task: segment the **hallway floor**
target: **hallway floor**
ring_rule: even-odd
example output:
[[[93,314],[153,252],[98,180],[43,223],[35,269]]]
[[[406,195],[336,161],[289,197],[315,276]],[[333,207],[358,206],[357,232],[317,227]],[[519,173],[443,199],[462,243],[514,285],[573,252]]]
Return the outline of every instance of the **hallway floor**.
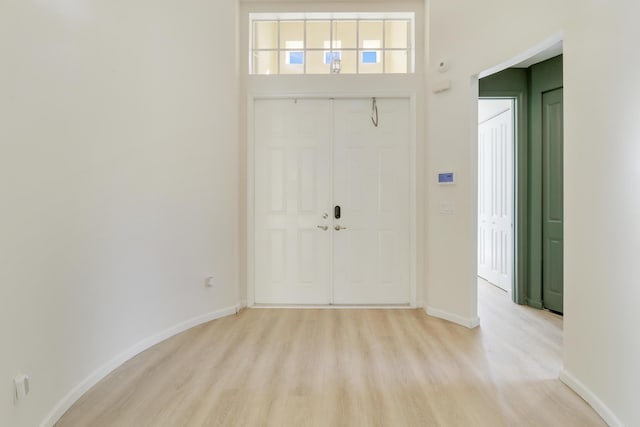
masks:
[[[343,310],[305,309],[252,309],[196,327],[155,346],[127,362],[83,396],[63,417],[56,426],[478,426],[599,426],[606,425],[585,402],[557,379],[561,368],[562,317],[513,304],[505,292],[481,281],[479,291],[481,327],[471,330],[425,315],[422,310],[347,309]]]

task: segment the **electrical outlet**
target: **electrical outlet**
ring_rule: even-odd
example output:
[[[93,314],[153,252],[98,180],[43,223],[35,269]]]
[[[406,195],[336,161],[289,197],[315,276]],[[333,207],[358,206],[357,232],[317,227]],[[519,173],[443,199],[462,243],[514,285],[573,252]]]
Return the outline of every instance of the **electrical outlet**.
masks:
[[[29,394],[30,388],[30,377],[26,374],[19,374],[14,378],[15,392],[15,396],[16,400],[20,400],[25,398]]]
[[[213,287],[215,284],[215,280],[214,276],[209,276],[206,278],[205,285],[207,287]]]

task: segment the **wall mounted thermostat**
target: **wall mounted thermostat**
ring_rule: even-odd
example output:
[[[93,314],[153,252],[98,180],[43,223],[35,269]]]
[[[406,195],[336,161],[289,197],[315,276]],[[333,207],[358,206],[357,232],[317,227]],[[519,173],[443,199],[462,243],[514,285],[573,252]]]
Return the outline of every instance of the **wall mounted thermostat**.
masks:
[[[455,179],[454,172],[444,172],[442,173],[438,173],[438,184],[453,184],[455,183]]]

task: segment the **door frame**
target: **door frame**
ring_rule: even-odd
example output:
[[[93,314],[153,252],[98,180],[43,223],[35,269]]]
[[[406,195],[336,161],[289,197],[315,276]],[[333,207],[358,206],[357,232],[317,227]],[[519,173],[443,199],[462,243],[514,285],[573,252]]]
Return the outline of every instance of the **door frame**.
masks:
[[[515,174],[516,183],[515,241],[515,268],[513,301],[519,304],[525,304],[538,309],[543,309],[542,292],[542,167],[542,133],[536,123],[540,120],[541,112],[542,93],[563,86],[562,72],[563,68],[562,56],[560,55],[525,68],[509,68],[482,78],[482,85],[479,81],[478,98],[496,98],[513,97],[517,98],[516,119],[517,132]],[[540,80],[533,73],[545,77]]]
[[[246,284],[247,306],[255,306],[255,231],[254,227],[255,213],[255,177],[254,104],[258,100],[299,99],[369,99],[373,97],[379,99],[392,98],[409,100],[410,123],[409,152],[410,183],[409,196],[409,210],[410,222],[409,226],[410,264],[409,269],[410,285],[410,294],[409,307],[417,308],[417,184],[416,180],[418,163],[417,152],[417,108],[416,104],[417,94],[413,92],[377,92],[373,91],[365,95],[361,93],[337,93],[333,92],[317,93],[285,94],[266,95],[260,94],[249,94],[247,98],[247,114],[246,131],[247,139],[246,162],[246,239]],[[332,305],[320,307],[337,307]],[[334,289],[330,289],[331,295]]]
[[[529,148],[530,152],[529,171],[530,187],[529,200],[529,241],[531,253],[529,255],[527,304],[538,309],[544,309],[543,292],[543,227],[542,223],[543,217],[542,209],[543,197],[542,178],[543,174],[542,125],[542,97],[545,92],[563,88],[563,54],[557,56],[533,65],[529,68],[530,72],[529,93],[530,97],[529,124]]]

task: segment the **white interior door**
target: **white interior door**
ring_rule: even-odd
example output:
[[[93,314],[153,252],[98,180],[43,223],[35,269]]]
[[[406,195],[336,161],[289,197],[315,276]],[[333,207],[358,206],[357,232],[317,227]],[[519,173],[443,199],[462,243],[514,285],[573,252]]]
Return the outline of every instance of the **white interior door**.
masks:
[[[331,262],[331,218],[328,214],[331,207],[331,146],[332,130],[331,100],[284,100],[256,100],[254,106],[255,193],[254,240],[255,302],[271,304],[330,304]]]
[[[509,292],[512,288],[513,262],[513,181],[513,161],[514,131],[513,100],[481,100],[479,109],[478,170],[478,275]]]
[[[341,207],[341,219],[334,218],[334,253],[333,296],[335,304],[404,304],[410,302],[410,242],[409,238],[410,174],[409,170],[410,108],[408,99],[385,99],[377,100],[379,127],[374,126],[371,119],[372,99],[334,100],[334,167],[333,204]]]

